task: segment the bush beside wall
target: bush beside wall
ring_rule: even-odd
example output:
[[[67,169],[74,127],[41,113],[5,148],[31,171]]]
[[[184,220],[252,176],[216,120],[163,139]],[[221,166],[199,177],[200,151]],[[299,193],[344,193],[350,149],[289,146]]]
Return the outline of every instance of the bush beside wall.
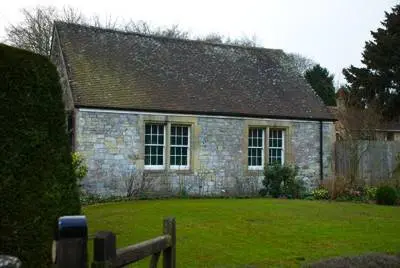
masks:
[[[57,218],[62,215],[80,214],[79,192],[72,165],[71,152],[66,131],[66,117],[62,100],[62,93],[56,69],[47,58],[22,50],[0,44],[0,196],[0,254],[8,254],[16,256],[21,259],[24,267],[47,267],[50,263],[54,226]]]

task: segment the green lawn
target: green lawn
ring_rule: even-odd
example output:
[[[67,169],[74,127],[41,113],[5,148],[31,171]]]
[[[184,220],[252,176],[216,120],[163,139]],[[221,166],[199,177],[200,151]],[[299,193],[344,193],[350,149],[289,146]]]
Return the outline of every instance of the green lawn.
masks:
[[[177,267],[265,267],[276,266],[285,267],[298,266],[303,263],[331,256],[348,255],[370,252],[400,252],[400,207],[389,207],[363,204],[271,199],[198,199],[196,200],[160,200],[113,203],[89,206],[83,209],[88,218],[89,233],[93,234],[100,230],[110,230],[117,234],[117,247],[124,247],[160,235],[162,231],[162,221],[165,216],[175,216],[177,224]],[[148,259],[134,266],[148,267]]]

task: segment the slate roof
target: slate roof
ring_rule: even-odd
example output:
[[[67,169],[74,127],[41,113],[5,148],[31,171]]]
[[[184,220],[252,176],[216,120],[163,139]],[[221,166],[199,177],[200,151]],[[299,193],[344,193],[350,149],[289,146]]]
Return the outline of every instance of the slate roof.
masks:
[[[58,36],[66,65],[75,106],[146,111],[151,111],[242,116],[324,120],[334,120],[320,99],[308,85],[305,80],[290,69],[287,63],[287,55],[281,50],[258,48],[246,48],[238,46],[215,44],[199,41],[194,41],[123,32],[60,22],[55,22],[55,32]]]

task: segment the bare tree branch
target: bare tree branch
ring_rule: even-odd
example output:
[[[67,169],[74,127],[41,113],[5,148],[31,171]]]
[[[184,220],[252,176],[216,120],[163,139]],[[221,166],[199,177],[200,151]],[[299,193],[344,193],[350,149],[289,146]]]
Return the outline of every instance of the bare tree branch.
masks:
[[[86,24],[97,27],[102,28],[117,30],[121,28],[118,23],[118,18],[113,19],[111,15],[108,15],[103,19],[98,15],[97,14],[93,16],[88,20],[84,23]]]
[[[316,62],[300,54],[296,53],[290,53],[286,55],[288,55],[289,63],[290,67],[295,71],[301,75],[303,76],[306,71],[316,65]]]
[[[51,46],[53,22],[56,20],[61,20],[69,22],[78,23],[82,21],[83,17],[79,11],[70,7],[64,7],[61,15],[55,7],[51,6],[44,7],[42,6],[38,6],[32,9],[22,9],[21,12],[23,16],[23,20],[16,24],[12,24],[6,27],[7,41],[14,45],[14,46],[29,50],[42,55],[49,55]]]
[[[193,39],[189,32],[182,29],[177,25],[173,25],[166,27],[155,27],[144,21],[136,21],[130,20],[126,23],[120,23],[118,19],[109,15],[104,18],[97,15],[87,18],[78,10],[72,7],[66,6],[61,11],[52,6],[38,6],[32,9],[22,9],[23,20],[15,24],[9,25],[6,29],[7,39],[12,45],[29,50],[44,55],[49,55],[50,53],[53,23],[56,20],[71,23],[90,25],[97,27],[126,31],[127,32],[134,32],[151,35],[185,39]],[[248,47],[256,47],[260,45],[256,36],[249,37],[245,36],[238,38],[226,38],[222,35],[216,33],[212,33],[203,38],[201,36],[194,39],[217,43],[229,44]]]
[[[86,20],[83,14],[78,10],[72,7],[68,6],[66,7],[64,6],[62,10],[62,12],[59,18],[58,19],[65,22],[70,23],[80,23]]]

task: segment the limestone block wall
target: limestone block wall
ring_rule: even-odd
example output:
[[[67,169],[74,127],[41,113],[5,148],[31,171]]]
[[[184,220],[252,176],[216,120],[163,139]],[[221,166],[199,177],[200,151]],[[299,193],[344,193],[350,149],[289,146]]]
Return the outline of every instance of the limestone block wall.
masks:
[[[285,162],[299,165],[300,171],[299,176],[304,179],[311,188],[318,183],[320,177],[319,150],[319,122],[225,117],[157,114],[83,109],[76,109],[76,150],[82,153],[88,165],[88,175],[83,182],[85,188],[88,192],[104,195],[125,195],[127,191],[127,178],[133,174],[144,174],[152,183],[151,191],[156,192],[198,194],[202,195],[219,194],[256,194],[261,187],[262,171],[249,171],[247,165],[248,128],[253,126],[269,128],[279,128],[285,130]],[[185,124],[190,126],[191,137],[190,142],[190,169],[177,171],[168,168],[168,156],[165,170],[159,171],[143,171],[144,163],[144,127],[146,122],[155,122],[165,124]],[[333,123],[323,122],[324,142],[324,176],[332,176],[332,151],[334,139],[334,130]]]

